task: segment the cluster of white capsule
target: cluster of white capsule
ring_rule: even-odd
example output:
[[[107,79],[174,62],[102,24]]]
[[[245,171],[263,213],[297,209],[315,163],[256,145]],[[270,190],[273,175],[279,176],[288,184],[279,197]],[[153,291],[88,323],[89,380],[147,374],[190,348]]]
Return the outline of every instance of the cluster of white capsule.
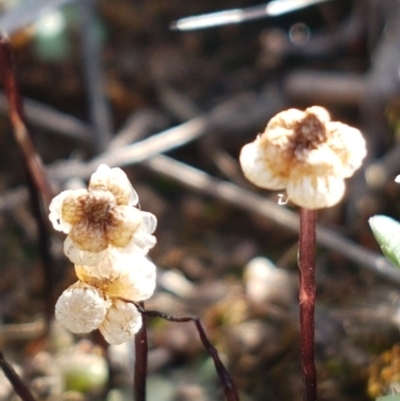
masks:
[[[88,333],[98,328],[109,344],[119,344],[133,338],[142,325],[142,318],[134,303],[148,299],[154,292],[156,276],[156,267],[147,257],[147,252],[157,243],[153,233],[158,222],[153,214],[138,209],[138,196],[124,172],[118,168],[111,168],[103,163],[91,177],[88,189],[68,190],[61,193],[51,201],[49,217],[55,229],[68,234],[64,244],[64,253],[74,264],[78,281],[63,292],[56,304],[55,317],[64,327],[74,333]]]

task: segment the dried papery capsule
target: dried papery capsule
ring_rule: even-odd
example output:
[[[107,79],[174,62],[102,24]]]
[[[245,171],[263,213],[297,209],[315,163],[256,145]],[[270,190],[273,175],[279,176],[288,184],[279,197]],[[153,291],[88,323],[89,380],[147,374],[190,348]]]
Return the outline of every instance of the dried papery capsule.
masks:
[[[76,265],[75,270],[78,278],[82,281],[98,288],[105,292],[110,299],[119,298],[137,302],[145,300],[151,297],[154,291],[156,282],[156,268],[154,264],[144,256],[138,255],[134,255],[129,257],[125,256],[119,257],[113,267],[113,272],[109,276],[107,269],[102,269],[101,264],[97,266],[84,266]]]
[[[88,190],[82,189],[65,191],[54,198],[50,205],[50,218],[55,229],[68,234],[64,244],[64,252],[73,263],[84,265],[96,265],[102,260],[109,257],[108,253],[111,249],[117,252],[146,254],[156,244],[156,239],[152,234],[156,227],[157,221],[154,215],[136,208],[138,201],[138,196],[122,169],[116,168],[112,169],[105,165],[101,165],[93,175],[90,181]]]
[[[110,191],[114,196],[118,205],[137,205],[139,200],[138,196],[124,172],[119,168],[109,168],[107,165],[103,164],[98,167],[95,173],[92,174],[89,185],[89,189],[92,190],[98,189]]]
[[[257,137],[255,141],[244,146],[240,155],[240,161],[244,174],[248,180],[260,187],[273,190],[286,190],[289,198],[293,203],[308,209],[318,209],[335,205],[342,199],[345,191],[344,179],[350,177],[360,166],[366,154],[366,143],[359,130],[338,122],[332,122],[328,113],[323,107],[314,106],[302,111],[293,108],[282,112],[271,119],[264,132]]]
[[[129,340],[135,335],[142,325],[142,318],[134,303],[148,299],[153,294],[156,283],[156,267],[145,255],[155,244],[157,239],[152,235],[158,223],[154,215],[136,208],[139,198],[122,170],[101,165],[91,177],[88,190],[82,189],[65,191],[54,198],[50,206],[50,218],[55,228],[68,234],[64,244],[64,252],[75,265],[75,270],[79,281],[63,292],[56,305],[56,317],[64,327],[75,333],[86,333],[99,328],[108,342],[116,344]]]
[[[75,333],[86,333],[99,328],[109,343],[117,344],[131,339],[141,326],[141,317],[132,302],[138,302],[149,298],[154,292],[156,281],[156,269],[154,264],[144,256],[135,254],[119,257],[110,275],[102,269],[101,265],[93,266],[84,266],[76,265],[75,270],[79,281],[63,292],[56,305],[56,319],[66,328]]]
[[[120,300],[115,300],[112,305],[108,310],[106,316],[99,329],[107,342],[111,344],[119,344],[127,341],[133,338],[135,334],[139,331],[142,325],[142,319],[141,315],[137,309],[132,303],[128,303]]]
[[[74,333],[88,333],[98,328],[104,319],[111,302],[104,297],[103,293],[96,288],[80,281],[71,286],[62,293],[57,302],[55,308],[55,317],[64,327]]]

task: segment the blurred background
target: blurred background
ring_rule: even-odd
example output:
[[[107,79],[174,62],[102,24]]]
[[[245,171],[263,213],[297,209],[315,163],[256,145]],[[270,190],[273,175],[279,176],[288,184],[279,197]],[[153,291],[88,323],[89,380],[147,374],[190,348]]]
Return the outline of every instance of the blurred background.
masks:
[[[212,1],[158,0],[0,0],[0,31],[11,39],[19,88],[24,100],[26,119],[37,150],[45,163],[55,194],[64,189],[82,186],[101,161],[125,169],[139,195],[142,208],[158,217],[157,244],[150,255],[158,267],[158,290],[145,306],[175,315],[198,314],[234,379],[244,400],[302,400],[302,391],[297,302],[297,211],[292,205],[278,206],[279,194],[256,189],[244,180],[237,159],[242,146],[255,138],[274,114],[289,107],[325,106],[333,118],[363,130],[370,153],[361,172],[348,183],[347,196],[341,204],[319,214],[322,231],[317,258],[316,353],[319,400],[368,400],[399,389],[400,375],[399,272],[377,267],[378,249],[366,223],[369,216],[382,213],[400,219],[399,187],[393,180],[400,171],[400,82],[400,2],[396,0],[329,0],[280,15],[206,29],[186,31],[170,30],[171,23],[187,16],[263,5],[247,0]],[[38,400],[132,400],[133,343],[103,349],[95,336],[75,337],[54,324],[49,334],[43,337],[45,311],[49,303],[38,242],[37,223],[28,203],[25,172],[8,117],[5,94],[0,92],[0,348],[27,381]],[[201,401],[224,399],[214,369],[191,324],[149,319],[149,401]],[[55,296],[75,281],[73,268],[62,253],[63,236],[51,233]],[[0,401],[17,400],[5,378],[0,377]]]

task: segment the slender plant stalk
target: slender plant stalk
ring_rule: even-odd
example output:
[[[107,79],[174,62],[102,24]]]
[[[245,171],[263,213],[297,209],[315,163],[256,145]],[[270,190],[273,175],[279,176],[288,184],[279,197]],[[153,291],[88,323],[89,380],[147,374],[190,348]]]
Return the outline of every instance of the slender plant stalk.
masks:
[[[142,313],[142,326],[138,333],[136,334],[135,339],[135,359],[134,382],[134,401],[146,401],[146,379],[147,375],[148,355],[147,328],[146,320],[146,316]],[[144,303],[140,302],[138,305],[141,311],[144,311]]]
[[[229,373],[222,362],[215,347],[212,345],[208,338],[204,328],[200,320],[197,316],[176,316],[165,314],[165,313],[153,310],[145,310],[140,304],[134,303],[137,307],[142,316],[150,316],[159,317],[172,322],[193,322],[199,334],[200,339],[205,349],[213,360],[216,371],[223,386],[225,397],[227,401],[239,401],[238,393],[235,385]]]
[[[314,348],[314,336],[315,320],[314,315],[316,294],[315,279],[315,260],[316,238],[316,223],[317,211],[300,208],[300,215],[299,259],[298,261],[299,267],[300,288],[299,291],[300,316],[300,325],[301,347],[302,365],[305,387],[305,401],[316,401],[317,397],[316,384],[316,374]]]
[[[0,70],[8,103],[9,111],[9,115],[14,131],[14,135],[25,163],[31,175],[38,192],[42,195],[44,202],[48,205],[52,199],[53,195],[47,176],[40,157],[36,151],[30,135],[27,129],[24,116],[22,100],[18,89],[13,62],[12,50],[9,41],[0,35]]]
[[[26,385],[18,375],[12,366],[6,361],[2,352],[0,350],[0,366],[4,374],[7,378],[13,387],[18,396],[24,401],[36,401],[35,397],[32,394]]]
[[[36,150],[25,122],[22,99],[19,92],[14,67],[12,50],[8,39],[0,36],[0,76],[3,80],[3,84],[8,103],[9,117],[13,127],[14,136],[20,152],[23,158],[32,209],[37,222],[37,226],[41,253],[43,261],[42,265],[46,288],[44,292],[46,295],[45,309],[46,320],[49,324],[54,312],[54,299],[53,266],[50,251],[50,241],[48,229],[47,209],[53,195],[47,176],[40,157]]]

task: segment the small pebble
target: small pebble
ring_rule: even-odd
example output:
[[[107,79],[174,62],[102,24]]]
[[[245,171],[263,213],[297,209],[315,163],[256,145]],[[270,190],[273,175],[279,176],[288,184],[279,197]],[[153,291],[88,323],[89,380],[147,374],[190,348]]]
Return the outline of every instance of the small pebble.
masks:
[[[275,266],[269,259],[262,257],[257,257],[253,259],[245,266],[243,275],[245,283],[246,294],[249,300],[257,304],[261,303],[278,305],[284,307],[290,307],[296,298],[296,291],[293,277],[286,271]]]

